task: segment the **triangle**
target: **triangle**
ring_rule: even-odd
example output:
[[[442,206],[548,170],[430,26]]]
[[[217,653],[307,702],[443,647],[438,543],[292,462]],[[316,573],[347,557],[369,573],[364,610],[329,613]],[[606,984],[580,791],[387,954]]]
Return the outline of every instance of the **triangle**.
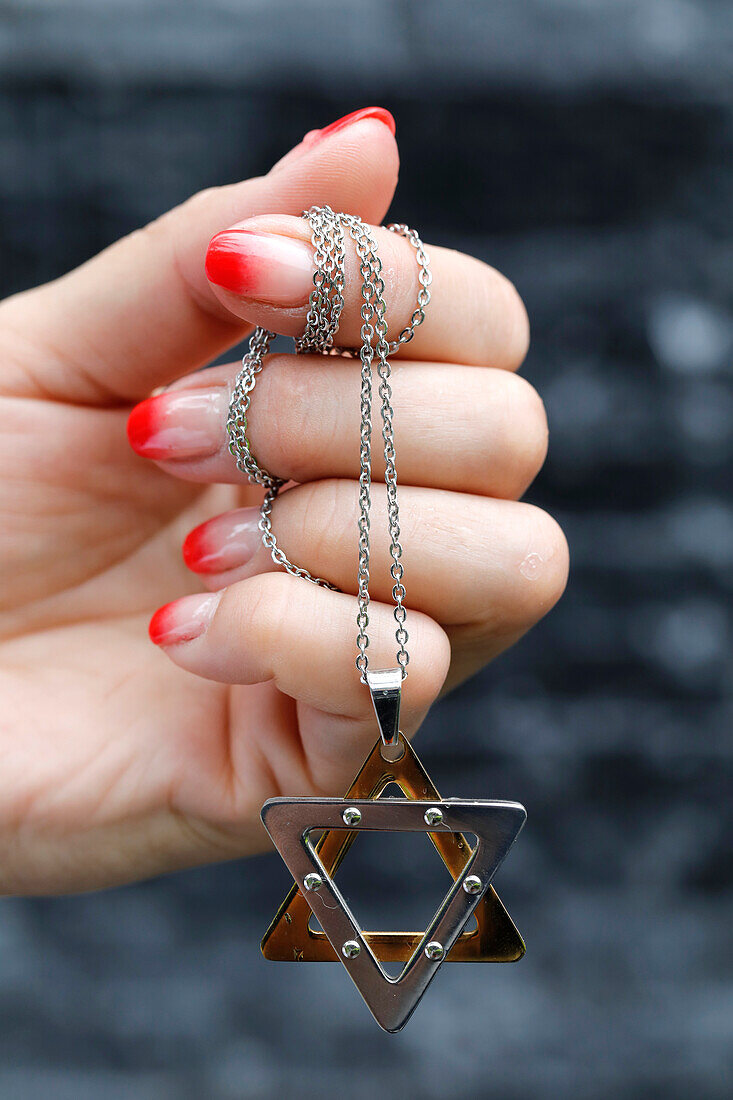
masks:
[[[309,798],[277,798],[268,800],[262,808],[262,821],[296,882],[303,883],[309,875],[317,879],[318,885],[305,893],[309,905],[378,1024],[387,1032],[401,1031],[485,893],[492,878],[514,842],[527,816],[521,804],[510,802],[464,800],[360,799]],[[347,804],[360,815],[351,830],[428,831],[437,836],[475,834],[478,841],[460,876],[455,879],[425,932],[421,935],[399,978],[392,978],[385,972],[320,856],[319,848],[308,839],[313,830],[335,830],[343,827],[343,813]],[[478,884],[476,894],[463,887],[469,874]]]
[[[262,940],[261,949],[266,959],[273,961],[340,961],[340,956],[334,949],[324,932],[310,927],[311,908],[297,882],[291,888]],[[525,951],[524,942],[494,889],[490,886],[474,910],[476,927],[461,934],[446,957],[448,962],[513,962],[521,958]],[[361,798],[377,799],[388,786],[395,782],[409,799],[430,799],[431,804],[441,802],[440,796],[411,745],[401,737],[404,753],[398,761],[386,761],[381,754],[382,740],[377,742],[346,794],[343,802]],[[374,955],[382,962],[408,962],[423,936],[420,932],[366,932],[362,933]],[[462,834],[441,832],[428,834],[454,880],[462,875],[472,854],[471,846]],[[358,835],[356,830],[347,832],[340,820],[338,830],[324,833],[316,846],[319,858],[330,876],[334,874]]]

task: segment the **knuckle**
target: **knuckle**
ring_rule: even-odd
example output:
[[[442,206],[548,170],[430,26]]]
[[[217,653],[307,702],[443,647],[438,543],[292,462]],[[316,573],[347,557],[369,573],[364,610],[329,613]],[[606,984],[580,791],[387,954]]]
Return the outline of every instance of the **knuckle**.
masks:
[[[543,401],[533,386],[519,375],[501,370],[479,371],[483,377],[474,399],[465,407],[473,425],[470,435],[473,445],[463,449],[469,483],[482,495],[497,496],[508,499],[519,499],[544,465],[548,447],[548,422]],[[491,424],[491,431],[486,430],[486,423]]]
[[[513,283],[505,275],[483,263],[484,277],[475,281],[476,298],[473,313],[477,320],[482,362],[486,365],[514,371],[521,365],[528,351],[530,338],[528,315],[522,299]]]
[[[182,207],[166,211],[147,223],[134,230],[127,239],[143,242],[152,249],[157,250],[161,248],[166,249],[170,246],[175,250],[176,240],[176,229],[180,213],[191,200],[190,198]]]
[[[526,357],[530,344],[530,327],[528,315],[524,302],[514,284],[506,276],[501,275],[503,294],[503,304],[505,312],[505,322],[507,327],[506,338],[506,353],[508,363],[515,368],[519,367]]]
[[[494,640],[498,637],[516,638],[544,616],[562,596],[568,579],[569,559],[567,541],[559,525],[549,514],[532,505],[517,503],[511,505],[512,515],[504,535],[504,545],[511,540],[511,546],[501,554],[500,585],[495,572],[485,580],[471,621],[481,637]],[[483,523],[488,539],[495,525],[488,510]]]
[[[527,550],[519,565],[519,572],[524,583],[521,587],[528,602],[526,609],[534,620],[539,618],[552,608],[562,595],[566,587],[569,570],[569,549],[563,530],[553,517],[535,506],[525,505],[529,510],[529,537],[527,541]]]
[[[519,466],[526,480],[524,487],[539,473],[547,457],[549,431],[546,411],[544,403],[538,392],[529,382],[517,375],[507,375],[507,380],[511,377],[514,394],[514,431],[519,433],[516,441],[518,452],[517,457]]]

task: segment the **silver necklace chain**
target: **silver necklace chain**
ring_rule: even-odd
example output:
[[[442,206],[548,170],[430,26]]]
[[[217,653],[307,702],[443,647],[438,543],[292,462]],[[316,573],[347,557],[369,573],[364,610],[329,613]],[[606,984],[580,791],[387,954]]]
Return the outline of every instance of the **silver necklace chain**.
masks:
[[[384,278],[376,243],[368,227],[357,216],[338,213],[327,206],[310,208],[302,214],[311,227],[315,268],[304,333],[295,343],[297,354],[353,354],[352,350],[333,345],[344,303],[345,255],[345,229],[355,244],[362,281],[361,331],[360,440],[358,551],[357,669],[366,684],[369,614],[372,413],[373,369],[375,357],[378,381],[386,487],[397,661],[404,680],[409,659],[400,529],[389,356],[412,339],[416,328],[423,322],[430,295],[431,275],[428,256],[416,231],[403,224],[393,223],[386,228],[406,238],[416,250],[419,285],[416,307],[410,321],[393,343],[388,342]],[[229,447],[239,469],[265,490],[259,525],[264,543],[274,562],[291,574],[336,591],[336,586],[291,562],[277,543],[272,527],[272,507],[284,481],[263,470],[254,459],[247,436],[247,415],[255,383],[275,334],[259,326],[254,330],[233,390],[227,423]]]

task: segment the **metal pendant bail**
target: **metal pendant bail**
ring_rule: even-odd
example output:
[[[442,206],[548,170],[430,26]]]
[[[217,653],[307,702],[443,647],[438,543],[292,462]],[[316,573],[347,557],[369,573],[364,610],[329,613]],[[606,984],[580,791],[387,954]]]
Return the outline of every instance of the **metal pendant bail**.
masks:
[[[365,676],[370,692],[382,740],[383,755],[387,759],[395,760],[400,752],[400,735],[399,726],[403,673],[401,668],[376,670],[367,670]]]

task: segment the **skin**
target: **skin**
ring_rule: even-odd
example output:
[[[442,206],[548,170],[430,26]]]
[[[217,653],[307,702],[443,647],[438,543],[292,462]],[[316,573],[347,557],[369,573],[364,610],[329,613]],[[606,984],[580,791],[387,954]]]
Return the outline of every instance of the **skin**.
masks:
[[[37,895],[100,888],[199,863],[253,854],[268,846],[258,813],[264,799],[279,794],[341,794],[376,738],[371,702],[354,669],[357,368],[311,357],[275,356],[262,374],[252,402],[251,439],[262,466],[301,483],[276,502],[273,524],[286,553],[343,589],[333,593],[275,571],[265,552],[195,574],[183,562],[180,545],[193,527],[224,514],[195,541],[214,545],[233,525],[229,511],[258,504],[259,494],[240,479],[226,450],[223,413],[237,365],[193,373],[243,337],[254,322],[291,334],[303,328],[304,304],[237,295],[207,281],[204,262],[210,237],[237,224],[309,242],[300,210],[322,202],[380,224],[392,199],[398,168],[397,144],[383,117],[366,115],[331,130],[311,133],[264,177],[203,193],[56,282],[8,299],[0,305],[0,561],[5,582],[0,599],[0,892]],[[435,291],[425,324],[395,360],[394,396],[411,663],[404,689],[403,726],[412,736],[440,691],[459,682],[511,644],[552,606],[566,585],[567,553],[563,535],[549,515],[517,501],[541,466],[547,442],[541,400],[516,374],[529,342],[526,315],[514,288],[490,267],[429,245]],[[184,393],[203,394],[201,429],[170,435],[155,459],[134,453],[124,431],[132,406],[173,382],[167,402]],[[373,596],[370,617],[372,667],[392,665],[394,644],[385,548],[380,539],[384,499],[375,486]],[[380,231],[393,336],[410,316],[416,284],[414,254],[407,243]],[[343,333],[358,331],[359,279],[349,252]],[[147,637],[150,613],[173,600],[157,620],[157,647]],[[219,593],[201,610],[204,590]]]

